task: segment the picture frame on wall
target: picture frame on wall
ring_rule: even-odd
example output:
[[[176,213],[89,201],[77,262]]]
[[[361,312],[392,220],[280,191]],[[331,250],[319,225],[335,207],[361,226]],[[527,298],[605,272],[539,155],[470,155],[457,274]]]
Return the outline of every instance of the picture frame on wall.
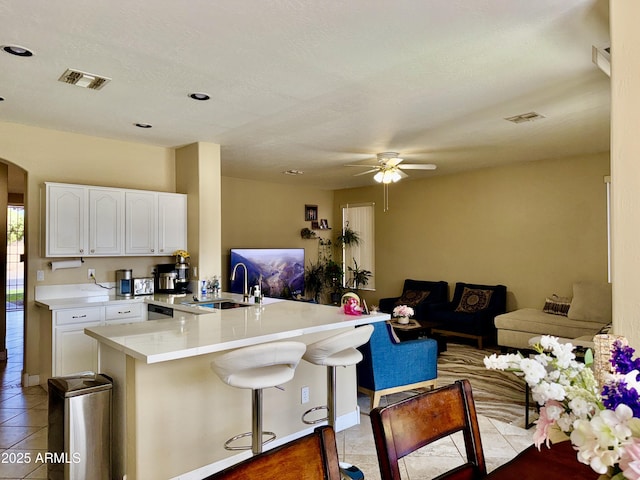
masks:
[[[317,221],[318,219],[318,209],[317,205],[305,205],[305,221]]]

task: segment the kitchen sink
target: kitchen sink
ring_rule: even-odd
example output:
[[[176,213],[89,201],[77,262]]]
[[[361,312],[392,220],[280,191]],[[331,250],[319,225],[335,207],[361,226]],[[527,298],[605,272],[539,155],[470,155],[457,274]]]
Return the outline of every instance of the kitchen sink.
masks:
[[[248,304],[239,303],[233,299],[229,299],[221,298],[222,299],[197,300],[185,302],[181,302],[185,305],[219,309],[231,309],[235,308],[248,307]]]

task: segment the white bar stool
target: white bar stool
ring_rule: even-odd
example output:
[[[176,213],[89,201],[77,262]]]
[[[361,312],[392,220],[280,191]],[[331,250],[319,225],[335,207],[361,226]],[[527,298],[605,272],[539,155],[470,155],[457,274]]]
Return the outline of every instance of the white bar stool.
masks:
[[[288,341],[289,342],[275,342],[240,348],[216,357],[211,363],[211,367],[224,383],[234,387],[252,389],[252,431],[235,436],[225,442],[225,449],[230,450],[252,450],[254,454],[261,453],[263,445],[274,440],[277,435],[273,432],[262,432],[262,393],[264,388],[274,387],[289,381],[293,378],[296,368],[307,347],[304,343]],[[251,446],[231,446],[234,441],[249,436],[253,437]],[[262,440],[264,435],[269,437],[264,441]]]
[[[306,411],[302,416],[302,421],[307,424],[315,424],[326,420],[335,431],[336,415],[336,367],[340,366],[344,367],[357,364],[363,358],[361,352],[356,349],[369,340],[374,329],[372,325],[364,325],[353,329],[313,343],[308,345],[303,358],[310,363],[327,367],[327,405],[314,407]],[[308,420],[304,417],[320,409],[327,409],[327,417],[314,420]]]

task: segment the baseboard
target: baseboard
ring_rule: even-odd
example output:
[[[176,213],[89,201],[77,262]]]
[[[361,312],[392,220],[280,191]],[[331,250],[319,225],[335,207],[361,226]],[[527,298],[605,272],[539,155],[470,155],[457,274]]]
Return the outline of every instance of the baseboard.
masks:
[[[207,476],[222,470],[239,462],[251,457],[252,455],[250,451],[245,451],[189,472],[174,477],[170,480],[199,480]],[[303,429],[293,434],[277,438],[275,441],[269,443],[264,449],[265,451],[294,440],[308,434],[312,433],[318,426],[326,424],[326,421]],[[336,419],[336,432],[356,425],[360,423],[360,410],[358,406],[355,410]]]
[[[40,384],[40,376],[38,375],[30,375],[27,373],[23,373],[22,378],[22,386],[24,387],[28,387],[35,386]]]

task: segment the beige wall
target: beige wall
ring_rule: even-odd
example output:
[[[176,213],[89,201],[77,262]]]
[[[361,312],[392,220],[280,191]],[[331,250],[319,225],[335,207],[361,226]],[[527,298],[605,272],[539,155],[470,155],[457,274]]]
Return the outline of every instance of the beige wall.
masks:
[[[176,186],[179,193],[188,194],[188,250],[191,256],[191,275],[194,280],[204,280],[220,274],[221,270],[220,246],[221,238],[221,188],[220,165],[220,145],[201,142],[176,149]]]
[[[304,208],[306,204],[317,205],[319,218],[327,218],[330,227],[335,227],[333,218],[333,192],[319,189],[266,183],[229,177],[222,177],[222,264],[223,288],[228,286],[229,271],[229,248],[305,248],[305,260],[307,264],[317,260],[318,240],[301,239],[300,230],[305,227],[310,228],[310,222],[304,220]],[[339,233],[339,229],[332,228],[332,230],[316,231],[318,235],[327,238],[332,238]]]
[[[638,242],[640,235],[640,196],[638,188],[640,184],[640,138],[638,131],[640,104],[640,64],[637,59],[640,54],[640,32],[637,27],[637,20],[640,16],[640,3],[635,0],[616,0],[610,2],[612,66],[611,76],[612,96],[611,146],[612,166],[612,246],[613,305],[614,333],[626,336],[633,348],[640,349],[640,303],[638,294],[640,265]]]
[[[33,302],[37,270],[45,271],[45,280],[37,284],[64,284],[87,283],[87,268],[95,268],[97,282],[115,281],[115,270],[122,268],[133,268],[135,275],[148,275],[153,265],[164,262],[164,257],[86,258],[82,268],[53,271],[48,266],[49,259],[40,257],[40,222],[39,203],[40,187],[44,181],[73,183],[175,192],[175,170],[174,151],[170,149],[68,133],[8,123],[0,123],[0,160],[15,164],[27,171],[27,181],[25,198],[27,243],[25,247],[27,252],[25,293],[26,297],[25,312],[26,325],[25,332],[26,351],[25,370],[29,375],[39,371],[39,335],[38,326],[39,312]]]
[[[570,158],[533,162],[418,180],[405,180],[389,187],[389,212],[382,213],[382,186],[336,191],[334,215],[338,218],[340,205],[349,202],[376,201],[376,291],[364,295],[371,306],[380,298],[400,295],[404,278],[448,281],[452,293],[456,281],[489,284],[505,284],[508,289],[508,310],[525,307],[542,307],[545,297],[554,293],[571,296],[573,282],[581,280],[607,281],[606,192],[604,176],[610,174],[608,153],[584,158]]]

